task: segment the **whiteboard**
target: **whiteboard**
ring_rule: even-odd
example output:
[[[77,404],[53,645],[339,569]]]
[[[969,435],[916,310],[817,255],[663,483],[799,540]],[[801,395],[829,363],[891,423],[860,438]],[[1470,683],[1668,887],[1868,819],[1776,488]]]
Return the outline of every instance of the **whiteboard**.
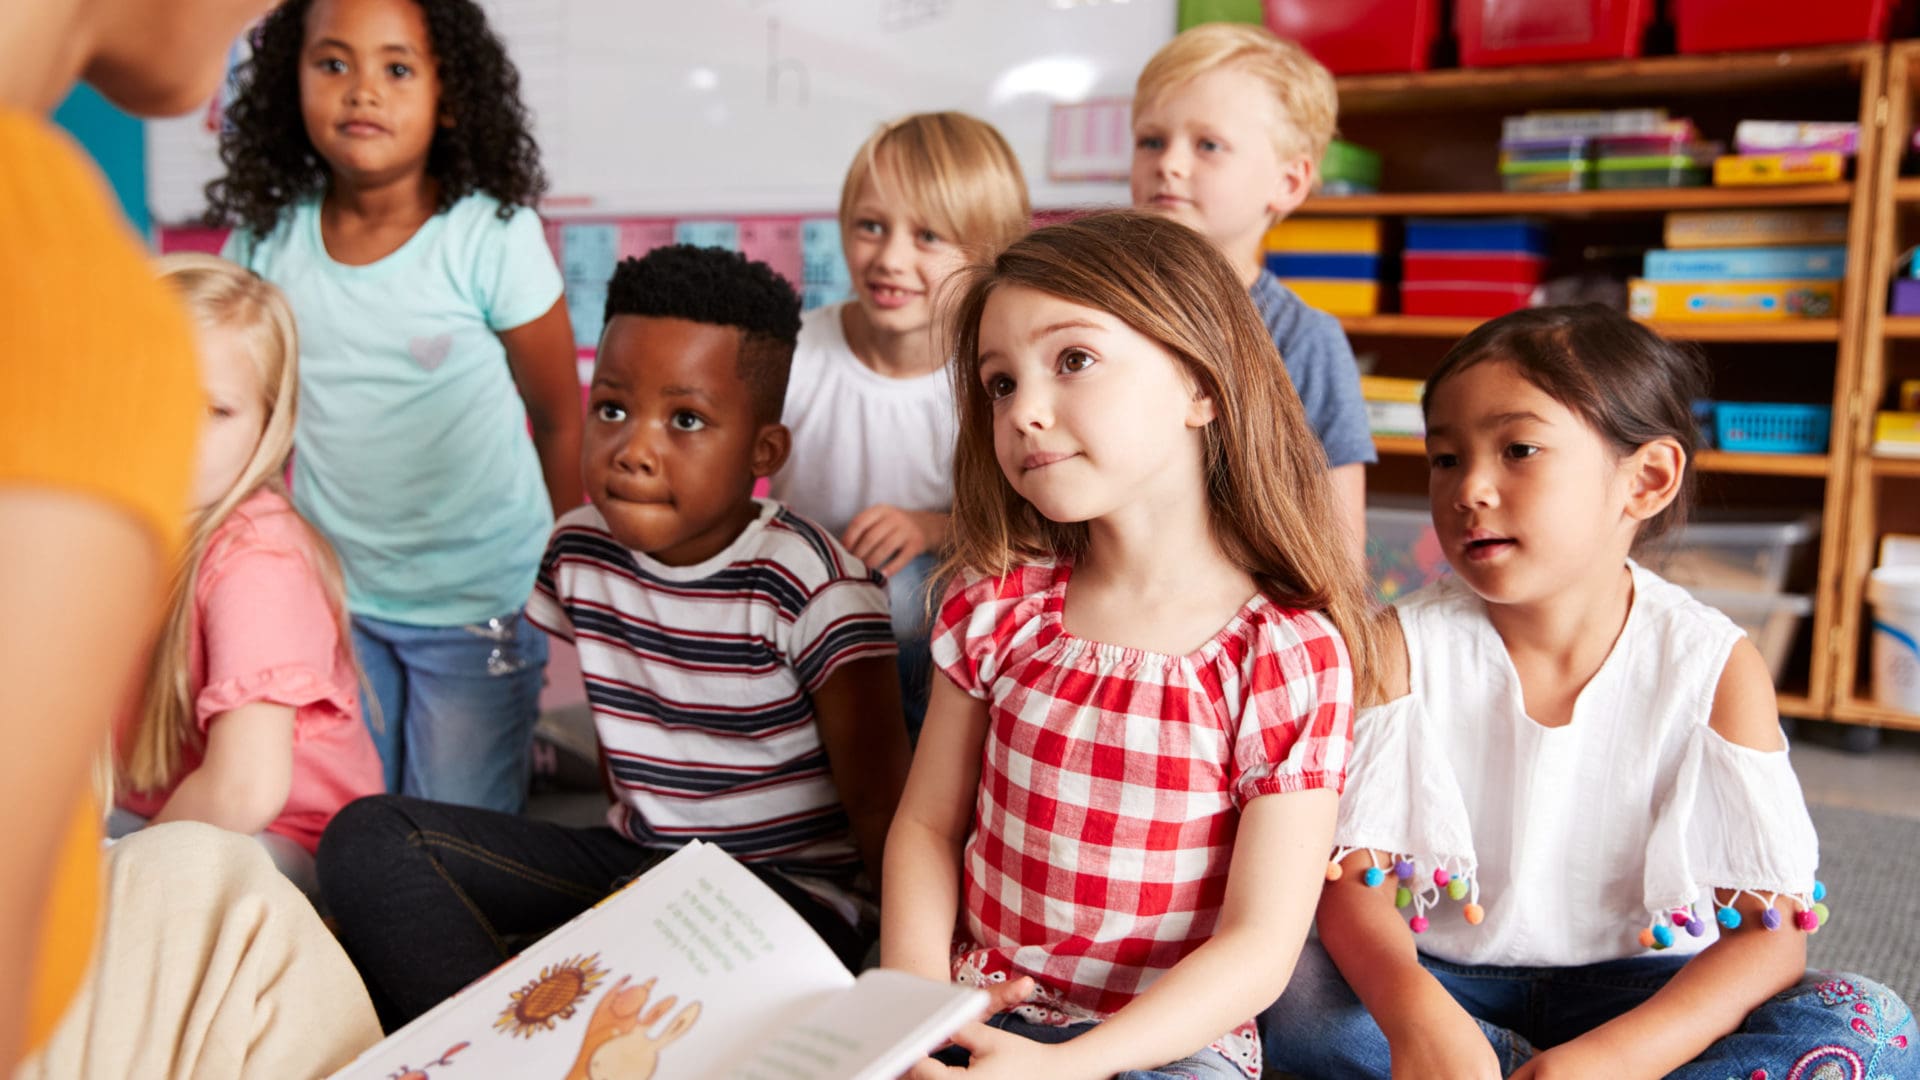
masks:
[[[686,215],[833,211],[851,155],[881,121],[911,112],[956,108],[990,121],[1005,135],[1023,163],[1036,208],[1126,202],[1124,182],[1053,182],[1046,179],[1051,106],[1130,96],[1139,69],[1175,31],[1177,0],[481,0],[518,67],[552,187],[544,211],[556,216]],[[219,171],[210,113],[149,126],[149,198],[156,221],[177,222],[195,217],[204,206],[200,188]]]

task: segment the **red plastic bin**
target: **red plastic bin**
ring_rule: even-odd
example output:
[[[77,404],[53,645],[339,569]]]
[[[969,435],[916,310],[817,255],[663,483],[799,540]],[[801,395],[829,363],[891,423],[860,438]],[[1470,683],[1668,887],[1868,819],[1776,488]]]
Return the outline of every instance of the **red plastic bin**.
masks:
[[[1497,317],[1529,306],[1535,286],[1526,284],[1510,284],[1463,282],[1420,282],[1408,281],[1401,284],[1401,312],[1406,315],[1446,317]]]
[[[1480,283],[1530,286],[1538,283],[1543,276],[1546,260],[1539,256],[1523,254],[1424,252],[1409,251],[1402,254],[1403,280],[1407,282],[1446,283]]]
[[[1825,0],[1813,5],[1787,0],[1671,0],[1677,48],[1680,53],[1704,53],[1888,40],[1897,4],[1894,0]]]
[[[1644,34],[1654,15],[1654,0],[1459,0],[1454,14],[1462,67],[1479,67],[1639,57]]]
[[[1353,74],[1422,71],[1428,69],[1431,50],[1439,31],[1439,0],[1262,0],[1265,24],[1276,36],[1297,42],[1335,74]]]

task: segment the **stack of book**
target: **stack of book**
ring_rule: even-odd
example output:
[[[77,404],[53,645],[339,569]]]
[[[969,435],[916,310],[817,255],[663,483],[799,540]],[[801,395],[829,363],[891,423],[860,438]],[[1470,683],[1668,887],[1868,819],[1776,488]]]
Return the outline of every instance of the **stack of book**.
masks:
[[[1714,164],[1714,184],[1722,186],[1780,185],[1835,182],[1844,178],[1849,160],[1857,152],[1859,129],[1856,123],[1743,120],[1735,127],[1735,154],[1719,157]]]
[[[1267,233],[1264,242],[1266,268],[1310,307],[1338,316],[1362,316],[1376,314],[1379,308],[1379,268],[1382,230],[1379,218],[1292,218],[1281,222]]]
[[[1837,317],[1847,262],[1845,211],[1819,210],[1673,212],[1667,216],[1664,248],[1647,251],[1642,277],[1629,281],[1629,312],[1636,318],[1656,320],[1734,321]]]

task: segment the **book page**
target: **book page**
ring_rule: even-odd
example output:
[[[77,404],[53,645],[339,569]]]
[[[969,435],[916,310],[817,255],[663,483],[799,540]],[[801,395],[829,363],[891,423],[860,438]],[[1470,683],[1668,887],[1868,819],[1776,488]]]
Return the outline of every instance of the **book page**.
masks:
[[[836,993],[794,1023],[773,1033],[744,1063],[727,1073],[737,1080],[892,1080],[944,1043],[952,1032],[979,1017],[989,1001],[985,992],[896,971],[875,968],[862,974],[851,989]]]
[[[684,1080],[719,1075],[746,1043],[804,1015],[855,980],[801,917],[754,875],[716,847],[696,842],[356,1059],[337,1076],[369,1080],[411,1076],[432,1080],[474,1078]]]

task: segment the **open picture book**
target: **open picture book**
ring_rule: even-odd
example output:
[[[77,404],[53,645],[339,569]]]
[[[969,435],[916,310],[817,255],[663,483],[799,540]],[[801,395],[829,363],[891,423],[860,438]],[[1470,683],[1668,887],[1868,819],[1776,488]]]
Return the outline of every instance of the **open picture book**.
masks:
[[[894,971],[872,969],[857,978],[779,896],[719,848],[697,841],[359,1056],[336,1076],[358,1080],[454,1080],[501,1077],[529,1080],[687,1080],[713,1077],[746,1080],[879,1080],[897,1077],[987,1007],[985,993]]]

